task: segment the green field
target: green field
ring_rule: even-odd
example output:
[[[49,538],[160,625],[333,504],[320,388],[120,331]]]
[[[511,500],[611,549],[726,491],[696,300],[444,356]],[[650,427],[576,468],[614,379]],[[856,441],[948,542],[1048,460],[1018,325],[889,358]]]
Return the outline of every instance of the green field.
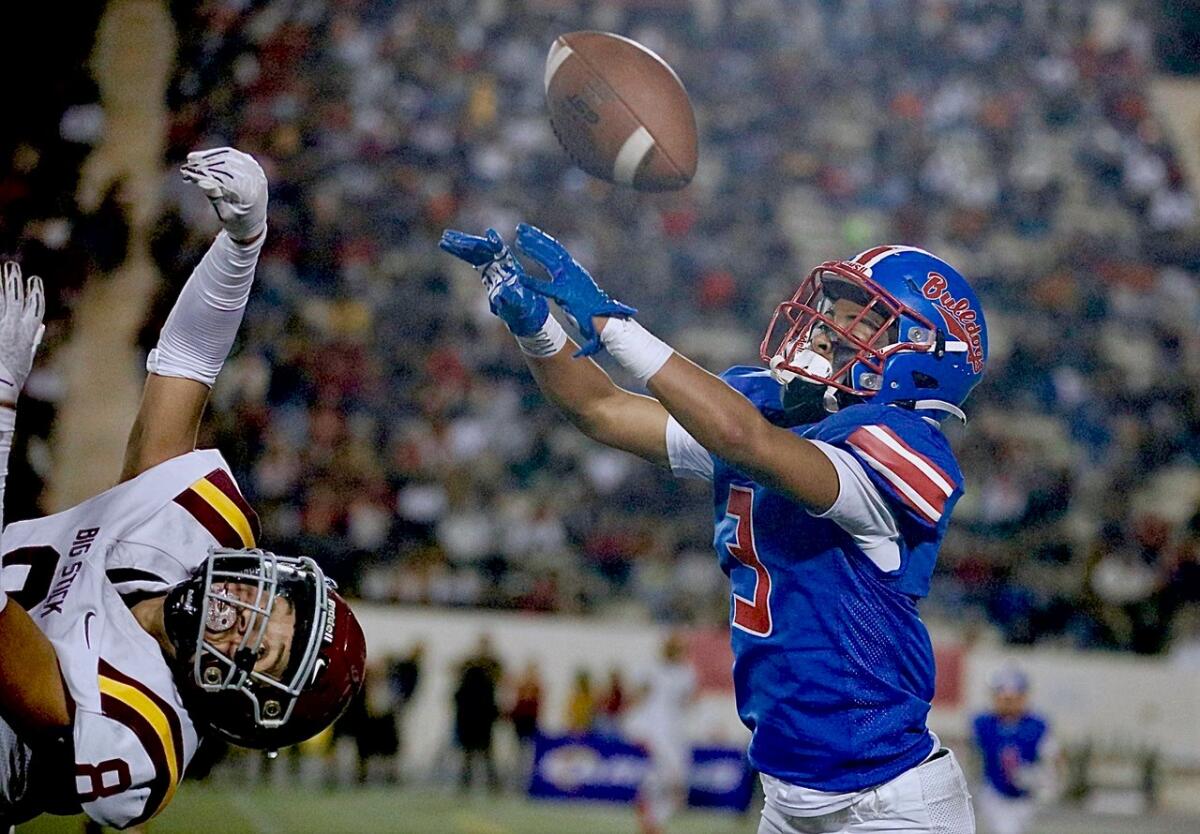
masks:
[[[627,834],[637,831],[632,809],[603,803],[532,802],[512,797],[462,796],[446,792],[379,788],[336,792],[298,789],[289,793],[266,788],[242,792],[185,783],[170,806],[149,827],[154,834],[174,832],[204,832],[208,834],[267,834],[299,832],[394,832],[398,834]],[[722,814],[690,812],[679,816],[667,831],[677,834],[752,834],[756,829],[756,815],[741,817]],[[83,827],[80,818],[44,817],[19,827],[18,834],[45,834],[65,832],[80,833]]]
[[[202,784],[184,784],[170,807],[149,826],[153,834],[180,832],[211,834],[291,834],[297,832],[391,832],[395,834],[635,834],[637,830],[632,809],[607,804],[533,802],[512,797],[462,796],[438,790],[376,788],[335,792],[300,788],[290,791],[268,788],[241,791]],[[1062,809],[1048,813],[1034,828],[1034,834],[1191,834],[1200,829],[1195,819],[1097,817]],[[688,812],[677,817],[667,830],[672,834],[754,834],[757,827],[757,813],[741,817],[722,814]],[[81,833],[81,818],[44,817],[18,828],[18,834]]]

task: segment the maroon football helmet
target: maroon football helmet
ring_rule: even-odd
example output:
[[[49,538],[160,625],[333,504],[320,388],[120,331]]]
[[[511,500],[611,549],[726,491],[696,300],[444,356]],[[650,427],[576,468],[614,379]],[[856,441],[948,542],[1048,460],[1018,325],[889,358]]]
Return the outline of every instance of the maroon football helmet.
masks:
[[[165,607],[165,623],[180,663],[179,684],[187,707],[193,719],[236,745],[273,750],[301,742],[327,727],[344,711],[363,683],[366,658],[365,638],[352,610],[312,559],[284,557],[260,550],[214,549],[190,579],[170,590]],[[273,656],[279,658],[275,668],[263,668]]]

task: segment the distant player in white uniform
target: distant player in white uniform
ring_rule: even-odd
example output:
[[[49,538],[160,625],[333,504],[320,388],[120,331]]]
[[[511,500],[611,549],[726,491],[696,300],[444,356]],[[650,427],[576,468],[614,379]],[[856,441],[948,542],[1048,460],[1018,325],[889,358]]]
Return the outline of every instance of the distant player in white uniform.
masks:
[[[629,718],[627,732],[631,739],[644,747],[650,758],[650,766],[640,787],[637,802],[638,821],[642,834],[660,834],[669,821],[686,803],[691,750],[686,731],[687,712],[695,696],[696,682],[694,670],[686,658],[683,643],[679,635],[672,634],[664,643],[661,663],[653,669]]]
[[[0,547],[0,832],[39,813],[85,813],[97,823],[122,828],[146,822],[169,804],[204,731],[216,733],[237,744],[268,749],[294,743],[323,729],[338,716],[362,682],[366,645],[352,613],[311,559],[279,557],[257,549],[258,523],[219,452],[193,450],[208,392],[236,338],[266,231],[267,182],[254,158],[227,147],[190,155],[181,173],[208,196],[224,227],[178,298],[146,365],[150,371],[117,486],[69,510],[5,528]],[[0,314],[0,476],[6,472],[17,401],[40,333],[43,304],[40,280],[23,281],[15,263],[4,268],[3,310]]]

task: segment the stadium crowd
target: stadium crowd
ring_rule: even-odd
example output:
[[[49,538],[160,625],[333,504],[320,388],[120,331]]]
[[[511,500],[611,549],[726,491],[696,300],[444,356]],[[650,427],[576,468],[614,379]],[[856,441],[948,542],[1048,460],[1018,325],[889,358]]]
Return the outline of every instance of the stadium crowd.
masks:
[[[207,437],[232,463],[274,550],[311,553],[360,595],[379,600],[531,610],[644,614],[662,620],[722,621],[728,592],[711,553],[708,490],[586,441],[541,400],[504,328],[490,316],[476,276],[436,249],[442,227],[508,232],[523,219],[552,231],[659,335],[714,370],[755,360],[769,314],[813,265],[887,241],[926,246],[957,265],[981,291],[993,335],[988,375],[969,403],[970,427],[952,434],[970,485],[956,512],[926,611],[948,619],[991,623],[1006,640],[1163,652],[1176,631],[1196,631],[1200,601],[1200,289],[1196,207],[1149,98],[1154,26],[1115,5],[1084,2],[784,2],[574,3],[468,0],[435,4],[357,0],[329,3],[206,0],[182,11],[169,157],[228,143],[257,155],[272,181],[269,236],[240,344],[215,390]],[[701,125],[701,168],[693,185],[678,194],[639,195],[594,182],[568,164],[546,122],[540,66],[555,34],[588,28],[622,31],[659,52],[685,80]],[[153,248],[168,285],[146,327],[146,344],[216,228],[210,215],[167,176],[168,206]],[[79,236],[111,240],[102,216],[73,221],[76,271],[103,270],[104,249]],[[86,102],[69,110],[52,144],[66,160],[89,142]],[[25,228],[54,243],[62,202],[24,207]],[[0,197],[10,224],[12,183],[26,183],[15,166]]]

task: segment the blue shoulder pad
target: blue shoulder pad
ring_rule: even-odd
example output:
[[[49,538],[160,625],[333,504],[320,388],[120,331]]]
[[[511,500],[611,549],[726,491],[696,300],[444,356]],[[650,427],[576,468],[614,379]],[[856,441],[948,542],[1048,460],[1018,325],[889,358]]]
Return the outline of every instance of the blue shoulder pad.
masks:
[[[825,419],[804,436],[840,447],[853,455],[899,516],[916,522],[924,528],[942,528],[962,490],[963,477],[947,441],[940,429],[913,412],[896,406],[859,404],[847,408]]]
[[[769,422],[779,425],[783,425],[784,412],[782,406],[782,385],[773,377],[768,369],[754,366],[733,366],[719,375],[721,379],[748,398]]]

